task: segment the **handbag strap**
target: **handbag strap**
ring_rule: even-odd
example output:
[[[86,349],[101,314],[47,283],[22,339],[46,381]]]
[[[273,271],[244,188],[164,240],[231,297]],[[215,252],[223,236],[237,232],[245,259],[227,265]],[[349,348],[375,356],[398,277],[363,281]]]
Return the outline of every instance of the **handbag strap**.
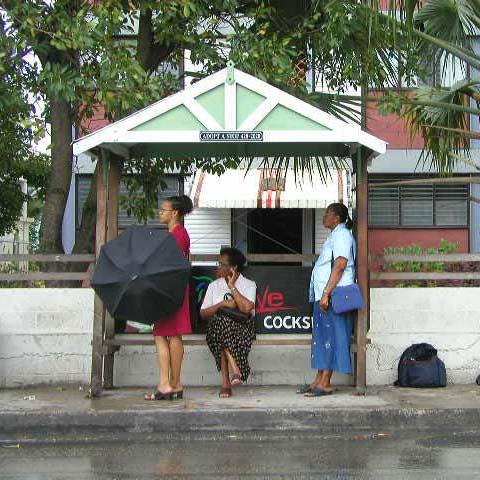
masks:
[[[352,241],[352,244],[351,251],[354,265],[356,266],[356,256],[354,250],[354,245]],[[331,265],[331,270],[333,270],[334,260],[334,255],[333,250],[332,248]],[[356,272],[356,267],[355,270]]]
[[[355,279],[354,277],[355,284],[357,281],[357,277],[356,258],[354,246],[354,241],[352,241],[351,251],[354,265]],[[331,272],[333,271],[334,261],[334,255],[333,250],[332,248],[331,265]]]

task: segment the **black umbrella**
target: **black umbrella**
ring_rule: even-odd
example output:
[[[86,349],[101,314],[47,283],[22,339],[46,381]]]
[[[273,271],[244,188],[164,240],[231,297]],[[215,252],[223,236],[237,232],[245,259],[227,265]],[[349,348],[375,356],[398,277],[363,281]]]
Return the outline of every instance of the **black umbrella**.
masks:
[[[102,300],[110,314],[116,318],[150,324],[157,320],[174,313],[181,307],[190,275],[191,265],[180,250],[174,237],[168,232],[149,227],[133,226],[123,233],[102,247],[94,274],[90,284]]]

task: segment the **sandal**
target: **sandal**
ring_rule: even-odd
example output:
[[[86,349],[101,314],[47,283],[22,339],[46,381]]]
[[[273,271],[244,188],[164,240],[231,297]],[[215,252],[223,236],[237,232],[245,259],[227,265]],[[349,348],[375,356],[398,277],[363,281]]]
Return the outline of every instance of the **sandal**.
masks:
[[[148,401],[172,400],[173,398],[173,392],[163,393],[156,389],[154,393],[147,395],[144,396],[144,399]]]
[[[242,383],[242,379],[240,374],[233,374],[232,377],[231,382],[232,386],[240,385]]]
[[[314,387],[304,394],[306,398],[307,397],[317,397],[330,395],[334,392],[332,391],[326,391],[319,387]]]
[[[311,384],[298,384],[296,388],[296,394],[304,394],[310,392],[312,389],[313,388],[309,385]]]
[[[219,397],[222,398],[230,398],[232,395],[232,388],[230,387],[221,387],[219,393]]]
[[[171,394],[172,400],[179,400],[183,399],[183,390],[179,391],[173,392]]]

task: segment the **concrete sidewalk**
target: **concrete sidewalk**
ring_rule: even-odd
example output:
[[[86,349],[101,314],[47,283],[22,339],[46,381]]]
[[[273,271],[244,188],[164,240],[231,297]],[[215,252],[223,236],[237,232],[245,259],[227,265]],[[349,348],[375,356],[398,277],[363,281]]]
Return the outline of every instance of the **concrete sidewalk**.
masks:
[[[295,387],[252,387],[244,385],[235,389],[233,398],[219,399],[216,388],[191,387],[185,390],[185,398],[180,401],[162,401],[150,402],[142,400],[145,389],[118,389],[107,391],[99,398],[88,399],[86,390],[59,387],[0,390],[0,442],[54,440],[59,436],[65,439],[119,438],[123,436],[143,436],[230,432],[316,432],[328,430],[375,430],[417,428],[468,428],[480,425],[480,387],[475,385],[450,387],[437,389],[399,389],[392,387],[369,387],[366,396],[356,396],[353,388],[341,387],[331,397],[307,398],[295,394]]]

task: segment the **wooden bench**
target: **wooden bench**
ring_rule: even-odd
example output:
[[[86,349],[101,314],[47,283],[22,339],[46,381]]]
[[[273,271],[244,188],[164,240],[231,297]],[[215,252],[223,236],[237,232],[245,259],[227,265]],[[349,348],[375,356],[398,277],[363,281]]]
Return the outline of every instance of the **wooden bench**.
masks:
[[[311,342],[311,334],[257,334],[257,338],[254,342],[254,345],[265,346],[310,346]],[[122,346],[154,346],[153,336],[149,334],[135,334],[117,334],[112,338],[105,340],[105,344],[110,347],[108,353],[111,353],[111,347],[115,350]],[[205,336],[197,334],[183,336],[184,344],[188,346],[206,346]],[[352,344],[351,349],[352,353],[357,352],[357,345]]]

